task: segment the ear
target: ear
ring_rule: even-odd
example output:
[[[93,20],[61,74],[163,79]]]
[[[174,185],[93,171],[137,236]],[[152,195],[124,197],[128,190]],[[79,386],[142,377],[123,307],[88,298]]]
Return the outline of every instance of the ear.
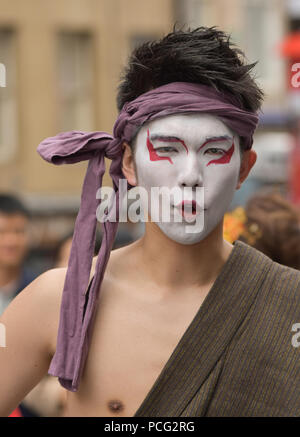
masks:
[[[247,177],[250,171],[256,162],[257,156],[256,152],[252,149],[244,151],[240,168],[240,169],[239,179],[236,187],[237,191],[241,186],[244,181]]]
[[[122,145],[123,153],[122,166],[122,170],[124,175],[131,186],[136,186],[137,184],[136,172],[135,170],[133,153],[131,148],[128,143],[124,142]]]

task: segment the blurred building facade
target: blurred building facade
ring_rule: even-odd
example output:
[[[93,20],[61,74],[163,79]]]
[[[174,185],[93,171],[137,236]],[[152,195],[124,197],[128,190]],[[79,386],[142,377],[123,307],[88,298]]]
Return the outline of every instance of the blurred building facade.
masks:
[[[78,204],[86,163],[60,167],[51,166],[42,161],[36,152],[37,144],[46,137],[68,130],[102,130],[111,132],[117,114],[116,103],[116,91],[121,70],[131,49],[140,41],[161,36],[170,30],[174,21],[172,0],[151,0],[151,2],[136,0],[0,0],[0,62],[6,66],[6,87],[0,89],[0,190],[13,190],[27,197],[35,209],[46,207],[67,208]]]
[[[121,70],[132,48],[142,41],[159,37],[171,30],[174,20],[173,0],[154,0],[149,1],[128,0],[0,0],[0,61],[2,77],[4,65],[6,72],[6,83],[0,82],[0,191],[12,192],[21,196],[33,213],[32,239],[38,251],[38,258],[43,257],[43,250],[47,250],[73,228],[80,201],[81,190],[87,163],[65,166],[52,166],[43,161],[35,150],[43,139],[63,131],[74,130],[90,131],[99,130],[111,132],[117,115],[116,96]],[[111,185],[110,177],[104,176],[104,185]]]
[[[267,97],[265,102],[264,109],[272,112],[279,108],[281,109],[285,94],[285,66],[277,48],[286,32],[287,22],[287,13],[286,0],[189,0],[185,2],[181,0],[176,0],[177,20],[181,23],[188,23],[193,27],[202,26],[217,26],[231,35],[233,40],[245,53],[249,62],[258,61],[255,71],[259,83],[266,93]]]

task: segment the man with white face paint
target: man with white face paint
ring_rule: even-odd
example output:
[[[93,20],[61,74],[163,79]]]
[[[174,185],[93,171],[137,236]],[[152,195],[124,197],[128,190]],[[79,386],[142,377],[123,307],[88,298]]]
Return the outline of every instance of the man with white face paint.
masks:
[[[299,306],[300,273],[275,263],[258,251],[239,241],[232,245],[223,240],[223,217],[233,197],[255,164],[256,154],[251,148],[263,94],[249,73],[253,65],[246,65],[239,51],[233,47],[227,35],[214,28],[201,28],[191,31],[174,31],[160,40],[144,44],[133,52],[118,91],[118,115],[112,136],[105,132],[66,132],[42,141],[38,148],[40,155],[48,162],[59,164],[89,160],[73,240],[68,269],[55,269],[42,275],[9,307],[1,321],[6,326],[9,346],[0,357],[0,412],[7,415],[47,371],[56,377],[68,391],[66,416],[145,416],[149,417],[214,416],[297,416],[300,410],[299,352],[292,344],[292,328],[300,319]],[[93,259],[97,209],[101,203],[96,195],[105,170],[104,157],[111,159],[110,173],[117,201],[120,195],[118,182],[125,177],[129,188],[138,187],[148,194],[149,220],[145,222],[145,234],[134,243],[111,252],[118,225],[112,217],[119,218],[118,201],[107,209],[107,219],[103,224],[103,239],[98,257]],[[160,217],[155,222],[151,194],[156,188],[180,191],[181,200],[174,195],[164,202],[171,207],[170,221]],[[193,232],[188,232],[198,214],[203,215],[205,223]],[[22,335],[13,327],[16,319],[22,324]],[[176,221],[174,216],[181,216],[182,221]]]
[[[145,124],[138,133],[134,143],[136,179],[130,179],[131,185],[138,185],[144,187],[148,194],[147,198],[151,201],[151,188],[158,187],[177,188],[181,194],[177,203],[170,204],[171,216],[169,222],[159,221],[158,225],[162,232],[171,239],[182,244],[193,244],[201,242],[218,224],[222,233],[222,219],[229,206],[239,182],[239,177],[241,162],[239,139],[222,121],[212,115],[200,114],[185,114],[165,117]],[[174,215],[179,212],[181,217],[182,206],[190,202],[196,202],[194,216],[202,216],[201,226],[187,225],[190,221],[185,219],[189,212],[183,213],[183,220],[175,222]],[[204,199],[199,195],[204,202],[197,202],[196,195],[198,189],[201,195],[203,189]],[[149,201],[148,210],[152,213],[152,207]]]

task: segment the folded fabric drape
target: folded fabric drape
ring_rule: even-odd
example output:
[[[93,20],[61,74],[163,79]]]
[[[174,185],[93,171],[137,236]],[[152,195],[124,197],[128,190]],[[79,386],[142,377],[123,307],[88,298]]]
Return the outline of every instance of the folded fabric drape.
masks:
[[[80,209],[75,224],[71,250],[63,291],[56,351],[49,369],[49,374],[58,377],[62,386],[71,391],[77,391],[87,355],[100,289],[106,267],[117,231],[119,214],[119,181],[124,178],[122,170],[122,146],[124,142],[130,143],[142,125],[146,122],[172,114],[185,113],[208,113],[218,117],[230,128],[241,137],[243,137],[245,148],[251,149],[253,141],[253,134],[258,122],[258,117],[256,113],[243,110],[232,95],[217,90],[210,86],[183,82],[174,82],[149,91],[123,106],[114,126],[113,137],[105,132],[88,132],[74,131],[62,133],[41,142],[37,149],[42,158],[49,162],[57,165],[74,163],[85,160],[89,161],[82,189]],[[108,211],[106,221],[102,223],[103,237],[96,264],[94,277],[87,298],[86,293],[89,281],[94,250],[97,221],[96,211],[101,201],[95,196],[102,184],[102,180],[105,170],[105,157],[112,160],[109,172],[112,179],[115,199]],[[132,187],[127,183],[128,189]]]

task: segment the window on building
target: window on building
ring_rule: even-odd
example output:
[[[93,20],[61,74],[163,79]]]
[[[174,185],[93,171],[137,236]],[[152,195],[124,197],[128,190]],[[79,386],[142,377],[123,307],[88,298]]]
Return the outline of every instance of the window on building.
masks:
[[[276,0],[244,0],[244,10],[245,24],[243,36],[244,40],[244,47],[247,57],[251,62],[258,61],[257,67],[255,67],[259,81],[268,94],[282,92],[284,85],[284,65],[282,60],[279,55],[278,47],[284,34],[283,21],[283,13],[280,7],[280,1]]]
[[[95,105],[94,74],[95,68],[94,68],[93,45],[92,37],[89,33],[83,32],[60,32],[58,36],[58,61],[57,65],[58,71],[58,88],[59,110],[59,127],[61,131],[75,130],[92,131],[95,125],[95,113],[94,109]]]
[[[15,35],[13,30],[0,28],[0,61],[1,65],[2,85],[6,85],[0,87],[0,162],[5,162],[11,160],[15,154],[17,146],[17,113],[16,90],[16,56]]]

